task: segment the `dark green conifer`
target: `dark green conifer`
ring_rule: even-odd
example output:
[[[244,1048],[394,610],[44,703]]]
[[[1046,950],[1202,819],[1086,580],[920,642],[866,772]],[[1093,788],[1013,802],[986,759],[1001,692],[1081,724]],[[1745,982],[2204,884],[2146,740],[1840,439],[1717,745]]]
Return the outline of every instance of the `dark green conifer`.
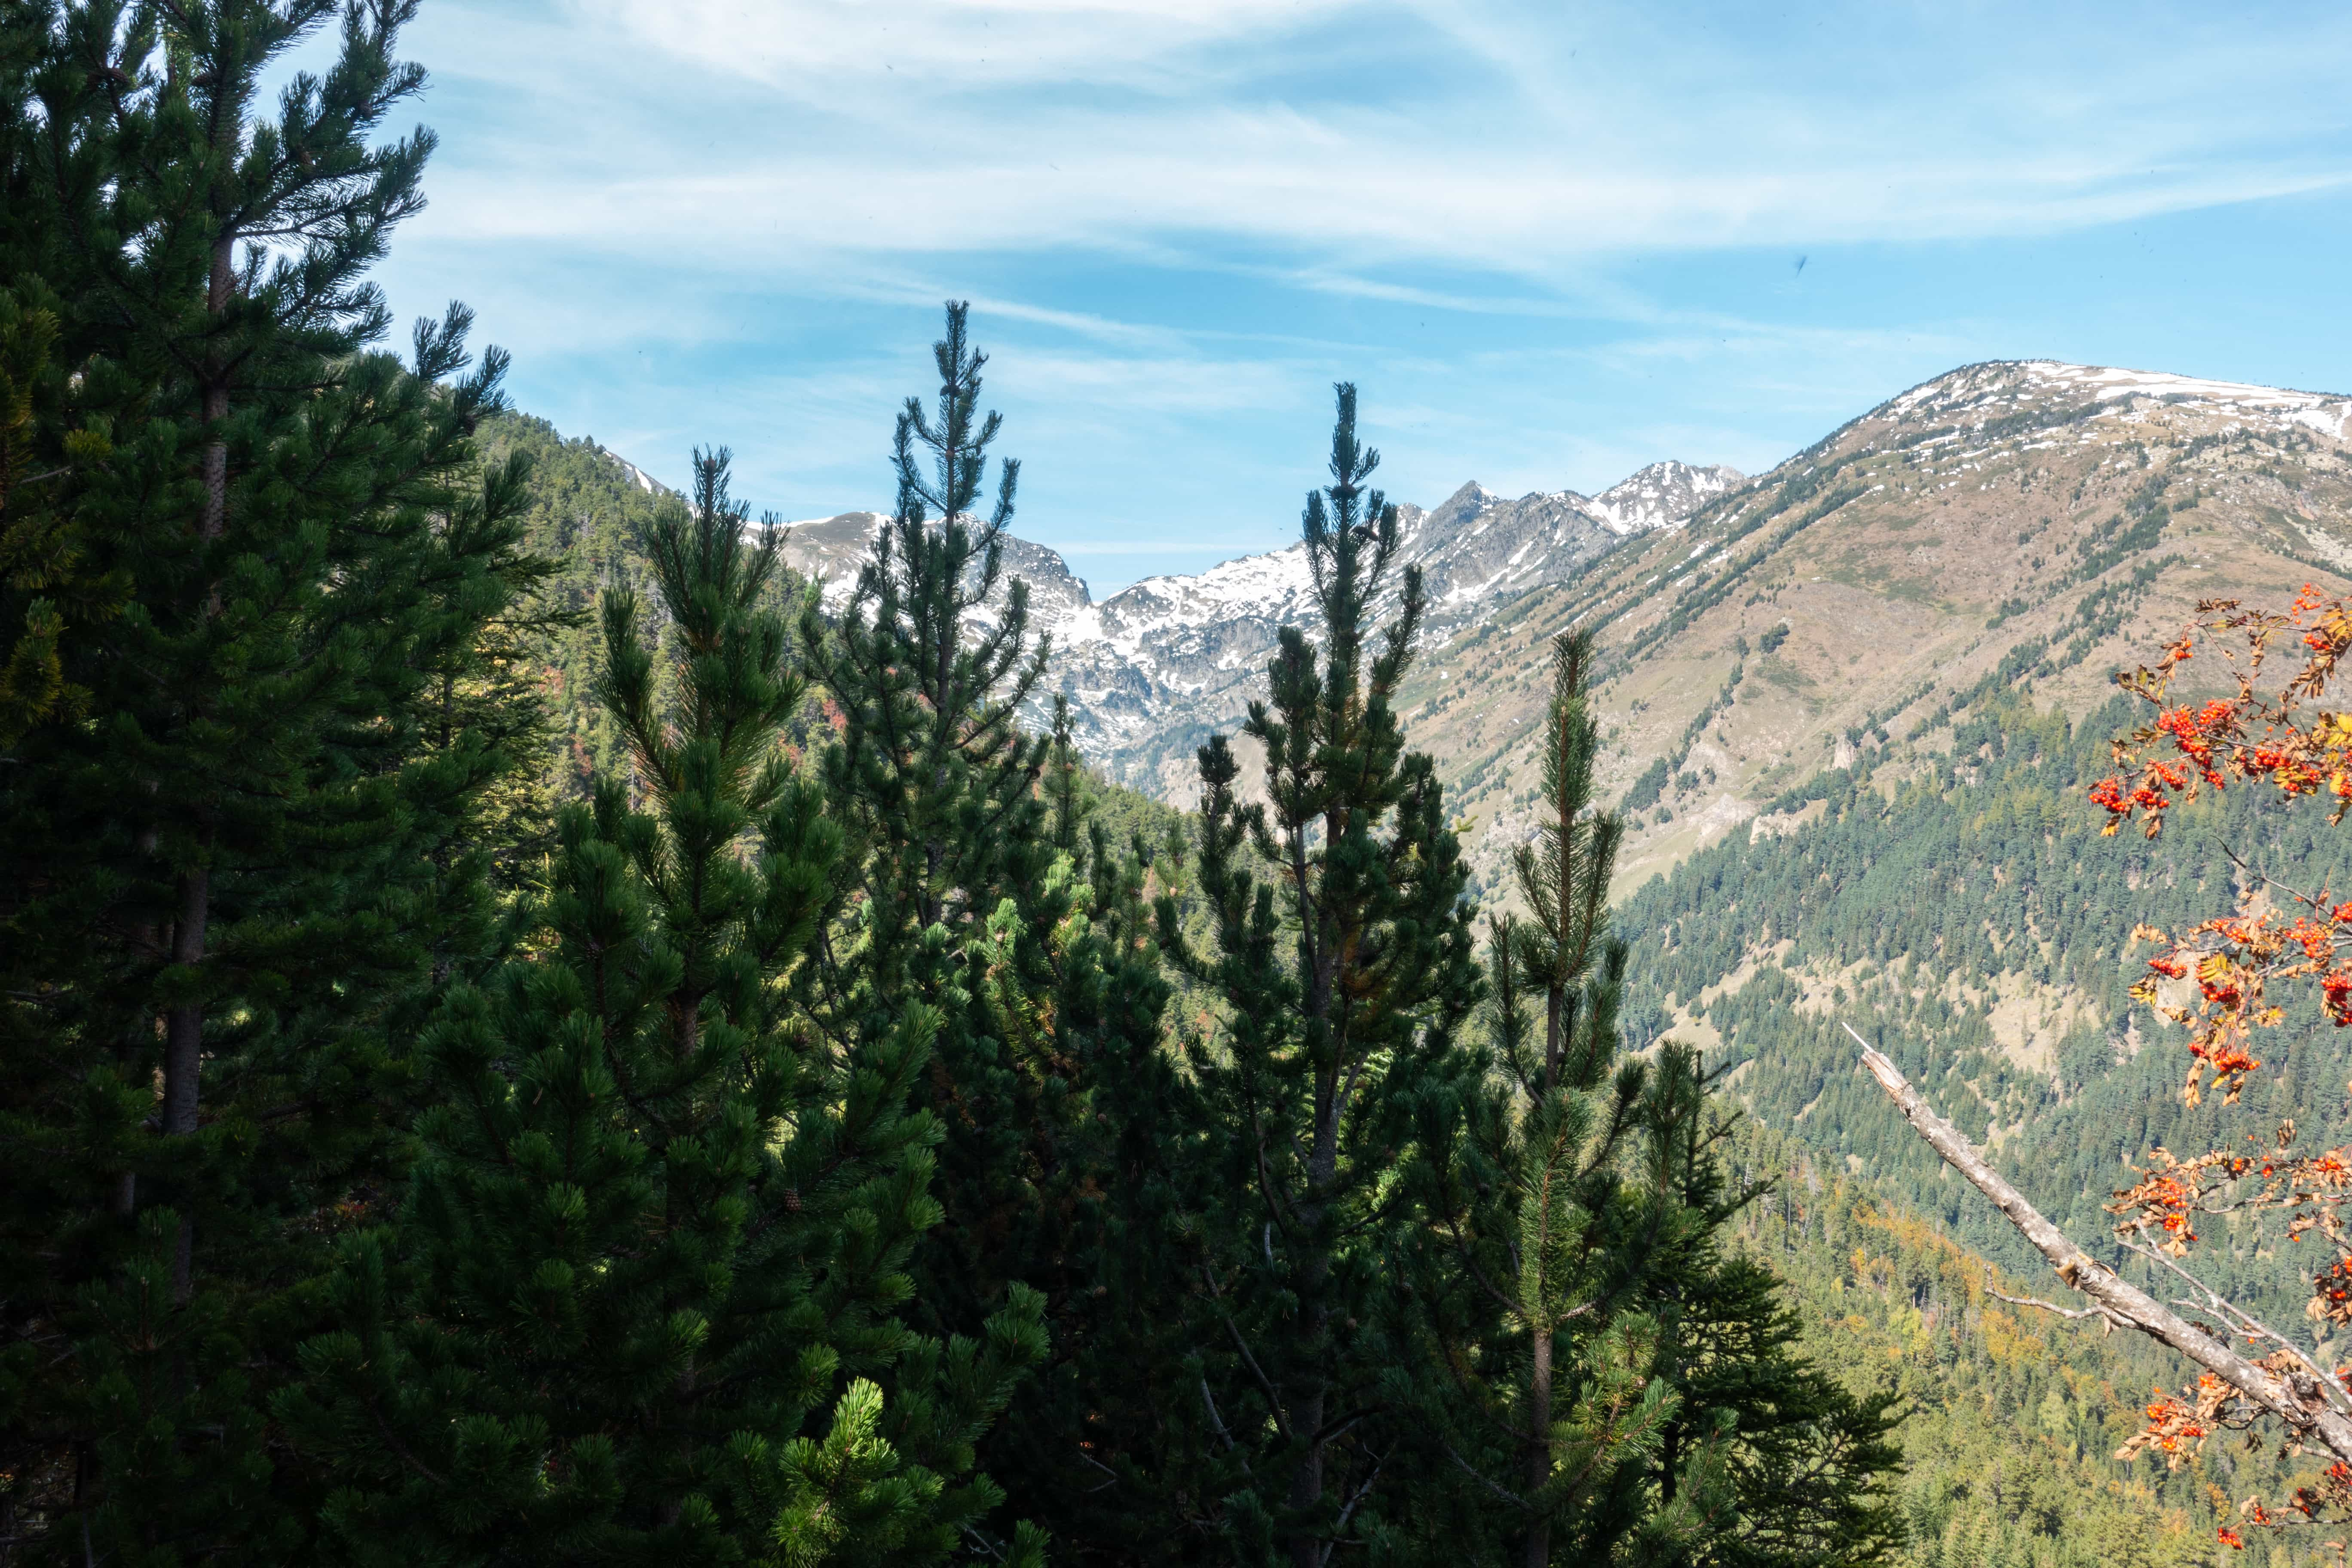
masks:
[[[1048,1518],[1084,1535],[1082,1518],[1134,1507],[1125,1494],[1064,1511],[1101,1488],[1102,1387],[1124,1375],[1134,1307],[1103,1285],[1105,1230],[1128,1191],[1113,1171],[1133,1088],[1162,1073],[1158,1022],[1167,992],[1150,938],[1139,857],[1089,823],[1089,794],[1064,721],[1046,735],[1024,731],[1049,647],[1031,627],[1025,583],[1004,577],[1004,532],[1016,502],[1018,463],[1003,461],[983,521],[989,450],[1002,424],[979,405],[985,356],[968,342],[966,305],[951,302],[934,353],[940,390],[931,409],[911,398],[898,419],[893,452],[898,500],[845,610],[833,621],[809,608],[803,639],[841,727],[823,763],[827,787],[850,827],[852,900],[802,993],[824,1028],[840,1038],[875,1030],[910,995],[939,1010],[940,1034],[917,1094],[943,1127],[938,1194],[946,1217],[913,1258],[916,1321],[935,1334],[971,1333],[1021,1286],[1043,1292],[1054,1347],[1050,1362],[986,1445],[986,1463],[1011,1492],[1003,1519]]]
[[[1201,847],[1192,872],[1213,923],[1210,942],[1196,952],[1182,942],[1175,901],[1162,902],[1162,937],[1215,1003],[1212,1027],[1188,1034],[1185,1057],[1197,1089],[1199,1173],[1188,1191],[1198,1308],[1192,1388],[1181,1390],[1192,1450],[1171,1444],[1162,1474],[1171,1506],[1224,1539],[1196,1550],[1307,1568],[1383,1538],[1386,1493],[1408,1479],[1401,1415],[1420,1375],[1390,1328],[1393,1294],[1388,1246],[1401,1219],[1394,1180],[1410,1086],[1458,1051],[1455,1036],[1479,995],[1460,852],[1429,757],[1407,751],[1392,705],[1424,608],[1419,569],[1398,566],[1398,511],[1366,483],[1379,458],[1357,437],[1355,388],[1339,386],[1328,486],[1309,493],[1302,530],[1320,619],[1319,647],[1298,627],[1283,628],[1267,701],[1253,703],[1242,732],[1264,749],[1263,803],[1244,804],[1241,759],[1223,736],[1201,749]]]
[[[18,1477],[11,1533],[128,1563],[297,1555],[308,1527],[262,1414],[313,1300],[296,1288],[320,1266],[331,1233],[395,1181],[413,1028],[436,977],[482,964],[496,942],[481,841],[486,792],[521,761],[506,725],[469,722],[486,625],[509,613],[536,577],[510,521],[521,468],[478,468],[470,435],[500,401],[501,354],[469,366],[463,309],[419,327],[408,364],[376,348],[389,322],[368,272],[418,196],[430,133],[383,140],[383,123],[423,83],[393,52],[413,3],[205,0],[168,6],[37,0],[0,13],[6,201],[0,210],[0,375],[15,385],[0,520],[0,631],[9,668],[0,795],[0,1468]],[[341,27],[322,69],[286,76],[274,111],[259,100],[291,53],[328,25]]]
[[[1419,1319],[1453,1382],[1427,1408],[1431,1479],[1455,1486],[1450,1500],[1418,1492],[1420,1533],[1451,1539],[1483,1559],[1537,1568],[1557,1562],[1824,1564],[1879,1561],[1895,1536],[1884,1486],[1894,1461],[1885,1400],[1856,1400],[1795,1354],[1795,1330],[1766,1271],[1723,1252],[1717,1233],[1759,1190],[1727,1188],[1713,1149],[1726,1131],[1696,1052],[1669,1041],[1645,1059],[1622,1055],[1618,1026],[1629,952],[1608,930],[1608,897],[1622,828],[1594,804],[1601,728],[1588,699],[1592,635],[1575,631],[1555,638],[1538,833],[1513,857],[1525,918],[1492,921],[1488,1051],[1451,1084],[1431,1079],[1408,1177],[1426,1225],[1412,1250]]]
[[[635,760],[635,780],[598,779],[592,804],[565,808],[537,953],[484,989],[455,992],[426,1047],[447,1101],[426,1117],[415,1189],[394,1226],[355,1241],[339,1287],[346,1329],[309,1347],[310,1385],[282,1406],[310,1454],[341,1480],[329,1519],[343,1552],[362,1563],[922,1563],[943,1556],[998,1495],[971,1470],[974,1441],[1043,1347],[1037,1299],[1016,1287],[980,1339],[922,1340],[904,1324],[909,1252],[940,1215],[929,1192],[938,1119],[908,1105],[940,1026],[936,1008],[902,997],[887,1028],[829,1039],[793,1006],[792,979],[819,948],[841,874],[842,835],[819,792],[788,767],[778,737],[804,698],[783,617],[762,606],[781,563],[775,530],[754,542],[720,454],[697,456],[694,505],[665,510],[647,542],[672,679],[659,681],[642,605],[628,589],[604,595],[603,703]]]

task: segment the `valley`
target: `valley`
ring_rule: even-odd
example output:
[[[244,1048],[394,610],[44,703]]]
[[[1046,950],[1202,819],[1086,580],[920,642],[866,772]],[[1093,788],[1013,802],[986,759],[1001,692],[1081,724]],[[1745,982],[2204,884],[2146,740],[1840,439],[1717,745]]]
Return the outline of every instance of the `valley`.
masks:
[[[427,6],[423,0],[7,0],[0,38],[0,1568],[2348,1568],[2352,1545],[2352,413],[2324,298],[2340,187],[2327,28],[2231,12],[2088,18],[1885,6],[1847,20],[1739,8],[1121,5]]]
[[[2084,795],[2128,713],[2107,678],[2169,637],[2202,598],[2284,601],[2305,581],[2337,589],[2352,559],[2352,400],[2037,362],[1965,367],[1891,399],[1763,475],[1663,463],[1592,499],[1562,492],[1505,499],[1471,483],[1434,508],[1402,507],[1403,552],[1427,574],[1433,614],[1401,704],[1410,742],[1434,754],[1454,815],[1469,819],[1477,895],[1506,902],[1505,860],[1529,830],[1538,779],[1528,736],[1546,698],[1549,638],[1571,625],[1600,628],[1610,789],[1629,820],[1616,918],[1636,947],[1629,1034],[1701,1044],[1754,1122],[1751,1156],[1786,1173],[1771,1215],[1746,1233],[1791,1281],[1820,1345],[1864,1382],[1906,1390],[1937,1447],[1913,1451],[1911,1562],[1925,1565],[2208,1562],[2211,1481],[2228,1489],[2272,1476],[2267,1458],[2214,1456],[2210,1473],[2116,1464],[2135,1388],[2170,1374],[2147,1348],[2017,1315],[1984,1293],[2001,1274],[2034,1285],[2038,1260],[1906,1131],[1854,1068],[1841,1022],[1861,1026],[2081,1244],[2104,1235],[2103,1201],[2142,1150],[2210,1140],[2215,1117],[2179,1104],[2177,1037],[2127,1002],[2121,939],[2134,919],[2175,918],[2228,883],[2222,844],[2260,844],[2281,863],[2352,877],[2352,853],[2308,823],[2273,823],[2251,799],[2187,816],[2159,846],[2101,839]],[[1297,549],[1139,584],[1097,602],[1051,551],[1016,539],[1005,556],[1057,647],[1046,686],[1069,697],[1080,745],[1108,783],[1182,807],[1192,800],[1192,752],[1257,693],[1276,628],[1308,602]],[[617,571],[654,497],[630,470],[531,428],[548,492],[562,491]],[[855,512],[792,526],[790,558],[838,606],[879,517]],[[2318,1034],[2273,1088],[2277,1110],[2330,1135],[2350,1131]],[[2251,1234],[2225,1263],[2229,1284],[2292,1310],[2294,1276]],[[1987,1482],[2025,1444],[2040,1469]],[[569,743],[583,757],[599,745],[590,724]]]

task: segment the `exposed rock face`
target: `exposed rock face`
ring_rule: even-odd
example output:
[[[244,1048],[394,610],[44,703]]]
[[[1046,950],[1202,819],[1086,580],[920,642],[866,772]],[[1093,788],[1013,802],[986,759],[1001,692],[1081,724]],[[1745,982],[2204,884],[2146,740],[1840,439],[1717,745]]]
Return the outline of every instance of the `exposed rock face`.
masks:
[[[1080,746],[1115,778],[1152,793],[1189,799],[1191,754],[1207,733],[1235,722],[1258,689],[1281,625],[1313,626],[1314,607],[1304,544],[1223,563],[1196,576],[1151,578],[1132,585],[1058,628],[1055,677],[1071,698]],[[1679,526],[1701,505],[1744,481],[1735,469],[1662,462],[1592,499],[1565,489],[1509,499],[1470,482],[1433,510],[1401,506],[1400,564],[1418,564],[1425,575],[1431,635],[1439,637],[1535,586],[1570,580],[1631,535]]]
[[[789,523],[784,558],[795,571],[819,584],[827,606],[836,609],[846,604],[855,589],[858,569],[867,557],[873,538],[888,520],[883,513],[855,510],[823,519]],[[1087,583],[1072,574],[1057,552],[1011,534],[1004,535],[999,586],[975,617],[986,620],[1003,603],[1015,578],[1027,583],[1033,624],[1051,627],[1066,622],[1090,604]]]

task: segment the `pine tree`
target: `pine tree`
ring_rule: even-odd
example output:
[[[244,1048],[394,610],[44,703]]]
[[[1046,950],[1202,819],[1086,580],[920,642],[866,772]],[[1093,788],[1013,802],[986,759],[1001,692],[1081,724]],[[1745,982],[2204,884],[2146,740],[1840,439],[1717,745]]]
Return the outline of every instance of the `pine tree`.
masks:
[[[1164,1482],[1243,1561],[1320,1568],[1337,1545],[1380,1539],[1383,1489],[1402,1480],[1401,1415],[1418,1373],[1392,1334],[1389,1245],[1399,1221],[1393,1181],[1410,1086],[1458,1051],[1455,1035],[1479,994],[1460,852],[1429,757],[1405,751],[1392,698],[1412,659],[1424,600],[1418,568],[1404,567],[1391,624],[1376,635],[1371,621],[1398,562],[1397,510],[1365,484],[1379,457],[1357,438],[1355,388],[1338,386],[1328,485],[1308,495],[1302,529],[1321,621],[1319,650],[1298,627],[1286,627],[1270,669],[1270,700],[1252,703],[1243,733],[1264,747],[1264,804],[1242,803],[1240,758],[1222,735],[1199,752],[1202,795],[1195,879],[1213,927],[1203,950],[1184,943],[1173,900],[1161,902],[1162,940],[1216,1003],[1214,1027],[1185,1040],[1207,1167],[1190,1186],[1199,1303],[1193,1452],[1173,1451]]]
[[[854,898],[841,938],[812,969],[805,996],[825,1028],[843,1038],[876,1029],[909,995],[939,1009],[940,1027],[919,1097],[944,1128],[938,1193],[946,1218],[914,1255],[915,1321],[932,1334],[971,1334],[1021,1286],[1042,1292],[1054,1346],[1051,1362],[987,1442],[987,1464],[1011,1492],[1004,1519],[1037,1518],[1084,1533],[1095,1528],[1062,1510],[1100,1485],[1101,1385],[1122,1375],[1104,1347],[1133,1342],[1102,1277],[1107,1227],[1132,1188],[1114,1174],[1122,1107],[1162,1072],[1158,1020],[1168,991],[1150,944],[1137,854],[1096,830],[1065,719],[1047,735],[1023,730],[1049,648],[1030,626],[1025,584],[1004,576],[1004,532],[1016,503],[1018,463],[1002,462],[992,504],[982,520],[989,454],[1002,420],[979,410],[985,356],[969,343],[967,306],[950,301],[934,356],[941,388],[931,409],[910,398],[894,433],[897,503],[837,622],[808,611],[802,637],[841,726],[824,760],[824,779],[851,828]]]
[[[635,758],[635,783],[599,778],[592,804],[565,808],[538,952],[486,989],[454,992],[426,1048],[448,1101],[427,1116],[415,1187],[395,1225],[354,1242],[340,1283],[347,1328],[310,1346],[310,1385],[282,1411],[341,1485],[329,1515],[341,1549],[359,1563],[921,1563],[942,1557],[998,1494],[970,1471],[973,1442],[1044,1345],[1036,1298],[1017,1289],[979,1340],[923,1341],[904,1325],[909,1253],[940,1215],[929,1190],[938,1120],[908,1105],[940,1025],[935,1008],[902,999],[890,1026],[848,1042],[827,1039],[793,1005],[792,975],[814,959],[838,889],[843,837],[818,789],[791,772],[777,741],[804,697],[784,619],[762,605],[780,566],[778,531],[752,542],[721,453],[697,456],[694,503],[660,515],[647,539],[673,678],[660,682],[637,595],[624,588],[604,595],[603,702]]]
[[[1053,1133],[1040,1097],[1067,1087],[1026,1016],[1050,978],[1040,971],[1034,939],[1055,848],[1042,787],[1052,742],[1021,729],[1018,711],[1042,675],[1047,647],[1029,630],[1026,584],[1003,581],[1003,531],[1013,516],[1020,465],[1004,459],[987,521],[975,516],[1001,416],[978,412],[985,355],[968,345],[965,305],[949,304],[946,335],[933,347],[941,385],[934,417],[914,398],[898,416],[893,446],[898,500],[836,624],[809,607],[801,628],[812,665],[842,721],[822,761],[827,785],[852,830],[856,904],[836,960],[814,973],[811,998],[837,1036],[873,1029],[911,994],[940,1009],[943,1030],[921,1094],[945,1130],[941,1196],[950,1218],[919,1308],[940,1325],[964,1320],[1004,1283],[1004,1268],[1032,1239],[1017,1233],[1038,1218],[1026,1188],[1054,1154],[1032,1141]],[[1047,927],[1069,908],[1066,878],[1053,892]],[[1003,604],[984,625],[974,616],[1002,587]]]
[[[412,1079],[409,1037],[436,975],[485,963],[497,937],[481,847],[487,792],[521,761],[498,728],[470,725],[452,705],[486,678],[481,638],[535,581],[510,520],[522,468],[478,468],[470,435],[500,401],[501,354],[469,362],[463,309],[419,327],[409,364],[376,349],[387,314],[366,274],[417,198],[429,133],[379,142],[382,124],[423,82],[393,51],[414,5],[236,0],[142,7],[92,1],[12,5],[5,18],[8,201],[0,226],[14,321],[5,374],[31,391],[29,461],[10,474],[0,626],[16,677],[0,804],[0,1435],[19,1534],[142,1563],[230,1552],[255,1563],[297,1552],[306,1526],[263,1420],[331,1233],[394,1181]],[[340,16],[341,43],[323,74],[295,73],[270,115],[256,100],[290,52]]]
[[[801,628],[815,670],[842,715],[841,742],[827,754],[828,787],[850,806],[873,865],[866,874],[873,912],[864,920],[870,983],[884,996],[912,980],[923,931],[969,924],[995,912],[991,894],[1022,875],[1045,843],[1045,807],[1037,794],[1050,743],[1020,730],[1017,714],[1043,674],[1049,645],[1030,634],[1025,582],[1003,579],[1003,533],[1013,514],[1020,468],[1017,458],[1001,461],[994,503],[984,523],[976,515],[1001,416],[978,412],[986,357],[967,342],[968,305],[949,303],[946,335],[933,346],[940,384],[935,416],[911,397],[897,420],[893,456],[898,499],[836,626],[811,606]],[[973,618],[1003,582],[1005,603],[983,624]]]
[[[1594,640],[1583,630],[1554,639],[1554,685],[1543,731],[1542,814],[1537,837],[1514,852],[1515,884],[1528,915],[1491,921],[1488,1052],[1450,1080],[1429,1079],[1408,1180],[1427,1218],[1412,1254],[1418,1312],[1432,1354],[1454,1370],[1454,1383],[1427,1406],[1432,1474],[1455,1483],[1453,1498],[1421,1497],[1420,1528],[1526,1565],[1611,1560],[1790,1564],[1872,1562],[1885,1554],[1895,1529],[1881,1489],[1894,1461],[1885,1401],[1855,1400],[1794,1354],[1795,1329],[1767,1273],[1721,1252],[1716,1232],[1760,1190],[1727,1188],[1713,1152],[1729,1123],[1711,1110],[1708,1076],[1691,1048],[1667,1041],[1648,1060],[1625,1058],[1619,1036],[1629,949],[1608,931],[1608,895],[1622,831],[1618,818],[1593,806],[1601,735],[1588,694]]]

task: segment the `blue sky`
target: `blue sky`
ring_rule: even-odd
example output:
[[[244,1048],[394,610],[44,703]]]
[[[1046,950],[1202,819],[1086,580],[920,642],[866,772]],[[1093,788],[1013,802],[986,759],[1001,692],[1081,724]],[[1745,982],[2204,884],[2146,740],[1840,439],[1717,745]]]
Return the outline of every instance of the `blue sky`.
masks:
[[[1288,542],[1328,426],[1331,380],[1359,381],[1391,496],[1432,504],[1471,478],[1499,489],[1599,489],[1662,457],[1760,469],[1904,386],[1974,359],[2044,356],[2326,390],[2352,389],[2352,331],[2342,302],[2352,260],[2352,13],[2336,5],[2087,6],[1886,0],[1850,5],[1492,4],[1477,0],[428,0],[405,47],[434,77],[417,116],[441,134],[425,212],[402,233],[381,276],[403,317],[463,297],[515,359],[515,402],[672,478],[698,441],[733,447],[740,492],[790,518],[884,503],[892,410],[927,384],[940,299],[968,297],[1024,482],[1018,531],[1060,549],[1097,590]]]

